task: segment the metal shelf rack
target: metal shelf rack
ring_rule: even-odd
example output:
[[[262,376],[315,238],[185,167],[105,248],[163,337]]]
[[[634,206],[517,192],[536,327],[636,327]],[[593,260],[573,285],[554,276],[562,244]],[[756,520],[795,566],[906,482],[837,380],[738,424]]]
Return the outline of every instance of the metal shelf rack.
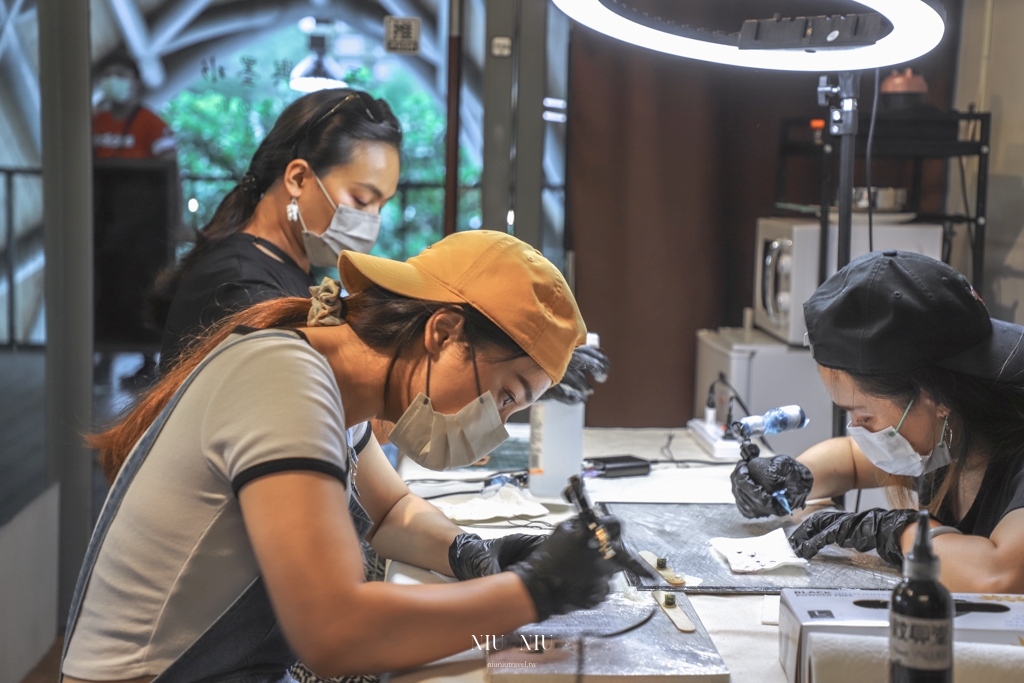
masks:
[[[917,220],[966,225],[972,254],[973,287],[980,292],[983,287],[987,189],[991,126],[991,114],[974,112],[879,112],[877,116],[872,159],[900,159],[913,161],[912,179],[908,192],[908,210],[917,214]],[[776,207],[780,212],[796,206],[785,202],[789,160],[795,156],[820,156],[821,162],[819,207],[832,205],[835,191],[835,168],[838,155],[838,139],[830,134],[827,126],[815,132],[807,118],[786,118],[781,122],[776,181]],[[933,213],[920,213],[923,160],[963,158],[978,156],[978,167],[974,211],[965,205],[965,214]],[[819,267],[819,280],[824,281],[828,239],[828,212],[817,209],[816,213],[822,225],[821,256]],[[856,157],[865,157],[870,112],[862,110],[856,142]],[[948,238],[942,251],[948,261]]]

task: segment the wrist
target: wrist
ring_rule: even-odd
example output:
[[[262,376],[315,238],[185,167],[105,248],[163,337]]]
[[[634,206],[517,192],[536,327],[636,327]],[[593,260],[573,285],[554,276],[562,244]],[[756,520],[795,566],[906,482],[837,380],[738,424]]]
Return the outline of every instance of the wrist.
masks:
[[[452,576],[461,581],[476,578],[476,574],[474,570],[474,564],[469,556],[474,551],[473,546],[483,541],[478,535],[470,533],[459,533],[452,541],[448,549],[448,563]]]
[[[544,621],[557,611],[552,606],[558,603],[559,588],[564,588],[561,581],[549,574],[542,574],[528,563],[528,562],[513,564],[504,574],[513,575],[520,581],[529,599],[535,621]]]
[[[523,577],[517,571],[511,570],[495,575],[503,578],[507,576],[507,580],[513,585],[511,589],[514,597],[514,604],[517,611],[525,621],[522,623],[536,623],[542,620],[537,609],[534,599]]]

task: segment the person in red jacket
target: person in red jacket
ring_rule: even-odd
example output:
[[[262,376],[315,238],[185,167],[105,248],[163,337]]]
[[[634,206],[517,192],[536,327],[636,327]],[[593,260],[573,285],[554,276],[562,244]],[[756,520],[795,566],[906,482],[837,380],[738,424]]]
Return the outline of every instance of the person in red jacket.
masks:
[[[94,157],[99,158],[149,159],[177,159],[176,143],[173,132],[159,116],[141,103],[142,85],[138,67],[128,55],[122,52],[115,52],[99,64],[95,83],[102,96],[92,122]],[[124,378],[121,383],[129,388],[141,388],[149,385],[158,376],[156,359],[146,352],[143,356],[143,365],[134,376]],[[96,370],[96,377],[104,384],[110,376],[111,354],[104,353]]]
[[[141,103],[142,84],[137,66],[130,58],[117,52],[102,63],[96,83],[103,97],[93,120],[93,141],[94,153],[97,158],[130,158],[135,159],[176,158],[176,145],[173,133],[164,121]]]

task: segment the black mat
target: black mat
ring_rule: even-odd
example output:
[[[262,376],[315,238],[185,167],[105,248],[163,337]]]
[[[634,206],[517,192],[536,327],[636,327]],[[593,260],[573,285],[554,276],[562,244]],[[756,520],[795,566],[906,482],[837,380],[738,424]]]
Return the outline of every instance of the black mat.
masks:
[[[672,590],[697,594],[760,594],[777,593],[783,588],[822,589],[829,588],[888,590],[900,580],[900,573],[888,566],[873,552],[867,554],[831,546],[827,547],[806,566],[781,568],[758,574],[734,574],[725,562],[712,553],[708,540],[715,537],[738,537],[763,535],[781,527],[789,534],[794,524],[792,518],[766,518],[751,520],[744,518],[732,504],[674,504],[606,503],[602,507],[624,523],[624,543],[633,554],[645,549],[667,559],[669,568],[704,580],[699,586],[670,587],[661,580],[643,579],[627,573],[629,582],[641,590]]]

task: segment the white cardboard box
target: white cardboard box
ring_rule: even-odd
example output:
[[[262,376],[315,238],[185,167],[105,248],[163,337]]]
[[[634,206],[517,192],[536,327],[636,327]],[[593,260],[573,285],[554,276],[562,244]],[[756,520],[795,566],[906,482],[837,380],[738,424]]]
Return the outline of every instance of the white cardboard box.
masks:
[[[888,609],[889,591],[851,590],[811,590],[783,589],[781,595],[779,626],[779,657],[789,683],[805,683],[808,679],[807,643],[809,634],[815,632],[876,636],[888,636]],[[954,600],[965,605],[968,611],[959,610],[954,622],[954,641],[1002,644],[1024,646],[1024,595],[966,594],[953,594]]]

